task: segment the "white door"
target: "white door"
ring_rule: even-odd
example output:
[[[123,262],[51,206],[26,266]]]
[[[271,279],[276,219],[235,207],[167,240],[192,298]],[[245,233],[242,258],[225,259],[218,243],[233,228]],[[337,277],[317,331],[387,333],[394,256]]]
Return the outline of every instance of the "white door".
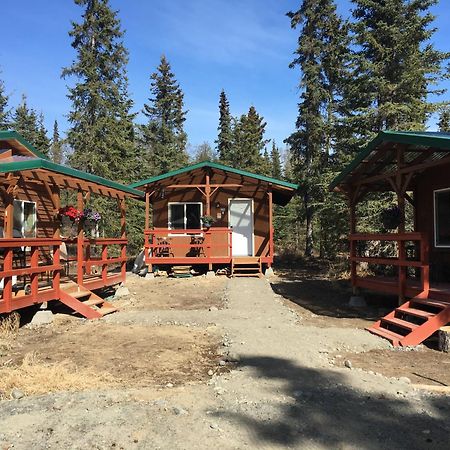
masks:
[[[251,199],[233,199],[229,201],[229,224],[232,229],[232,256],[253,256],[253,210],[252,206],[253,204]]]

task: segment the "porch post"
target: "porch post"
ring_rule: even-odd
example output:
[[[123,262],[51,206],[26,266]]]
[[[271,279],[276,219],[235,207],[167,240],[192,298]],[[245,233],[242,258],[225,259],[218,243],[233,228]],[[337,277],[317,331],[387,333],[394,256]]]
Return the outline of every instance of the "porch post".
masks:
[[[147,186],[145,193],[145,231],[148,231],[150,227],[150,193]],[[144,264],[146,263],[149,257],[149,235],[145,234],[144,235]],[[152,265],[150,262],[148,265],[148,271],[152,273]]]
[[[81,221],[78,222],[77,247],[77,282],[79,285],[83,285],[84,263],[84,232],[83,225]],[[77,193],[77,208],[79,211],[83,211],[84,205],[83,191],[80,188]]]
[[[52,199],[55,210],[55,215],[57,214],[61,206],[60,193],[59,187],[55,185],[56,186],[52,186]],[[59,297],[60,291],[60,285],[61,269],[53,270],[52,285],[56,295]],[[53,265],[60,266],[60,244],[53,246]],[[60,228],[61,224],[57,221],[55,221],[57,225],[54,230],[53,238],[59,240],[61,237]]]
[[[400,213],[400,223],[398,230],[399,235],[404,234],[405,232],[405,198],[406,186],[403,185],[404,178],[400,172],[399,172],[404,163],[404,153],[402,149],[397,149],[397,163],[396,186],[397,202]],[[407,267],[401,264],[406,260],[405,240],[398,239],[398,251],[400,264],[398,268],[399,279],[398,280],[398,301],[399,305],[403,304],[405,300],[405,294],[407,278]]]
[[[14,203],[14,196],[8,192],[7,192],[5,200],[4,230],[4,238],[9,239],[13,238],[13,225]],[[12,277],[5,277],[3,281],[4,282],[3,291],[3,300],[5,301],[6,311],[12,311]],[[11,271],[13,268],[13,248],[11,247],[5,249],[3,269],[5,271]]]
[[[270,268],[273,262],[274,252],[274,241],[273,218],[273,198],[272,187],[273,186],[269,185],[268,190],[268,206],[269,212],[268,210],[269,216],[269,257],[270,259],[268,263],[268,267]]]
[[[356,201],[353,197],[351,191],[348,194],[348,201],[350,221],[350,230],[349,228],[350,236],[350,256],[351,278],[352,289],[354,295],[358,295],[358,288],[356,287],[357,271],[357,264],[355,260],[356,256],[356,241],[352,238],[356,231],[357,226],[356,217]]]
[[[211,215],[210,199],[211,195],[210,176],[209,170],[206,174],[205,194],[206,200],[206,215]]]
[[[127,239],[126,230],[126,206],[125,197],[119,198],[119,204],[121,219],[121,239]],[[121,256],[122,260],[121,263],[121,273],[122,281],[125,281],[126,277],[126,252],[127,244],[121,244]]]

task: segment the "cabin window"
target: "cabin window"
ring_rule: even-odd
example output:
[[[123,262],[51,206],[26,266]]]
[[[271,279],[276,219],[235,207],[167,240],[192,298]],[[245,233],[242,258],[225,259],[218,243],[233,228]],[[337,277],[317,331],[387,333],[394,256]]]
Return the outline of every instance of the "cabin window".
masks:
[[[14,237],[31,238],[36,237],[36,224],[37,220],[36,211],[36,203],[27,201],[18,200],[14,200],[13,227],[13,232]]]
[[[434,192],[435,225],[435,247],[450,247],[450,188],[448,189],[440,190]]]
[[[168,217],[169,221],[168,225],[169,229],[177,230],[188,229],[200,229],[201,225],[202,203],[169,203],[168,210]]]

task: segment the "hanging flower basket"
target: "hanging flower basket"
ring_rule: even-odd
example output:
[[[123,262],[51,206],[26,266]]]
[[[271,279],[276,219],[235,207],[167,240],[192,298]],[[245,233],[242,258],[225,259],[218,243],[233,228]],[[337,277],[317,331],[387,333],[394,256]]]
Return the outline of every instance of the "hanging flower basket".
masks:
[[[402,222],[402,216],[400,208],[397,206],[392,206],[385,209],[381,212],[380,218],[383,225],[384,229],[389,230],[393,230],[399,227]]]
[[[64,207],[59,209],[58,213],[58,217],[61,221],[65,218],[71,221],[72,222],[78,223],[82,218],[82,212],[78,210],[74,207],[70,205]]]
[[[201,221],[204,227],[206,228],[210,228],[215,222],[216,221],[215,218],[209,215],[206,215],[201,217]]]
[[[89,208],[85,208],[82,213],[82,221],[84,230],[87,236],[94,237],[97,230],[97,226],[101,219],[101,214]]]

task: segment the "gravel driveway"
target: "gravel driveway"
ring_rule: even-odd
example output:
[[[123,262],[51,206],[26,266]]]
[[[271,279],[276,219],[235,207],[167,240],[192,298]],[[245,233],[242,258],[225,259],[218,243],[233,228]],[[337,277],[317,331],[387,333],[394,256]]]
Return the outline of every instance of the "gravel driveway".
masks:
[[[328,355],[338,352],[361,351],[388,347],[388,343],[362,330],[333,327],[313,327],[284,305],[265,280],[240,278],[230,280],[226,287],[227,305],[225,309],[178,311],[123,311],[108,317],[107,322],[149,325],[176,322],[178,326],[203,327],[215,324],[224,334],[224,362],[235,369],[221,375],[212,375],[208,383],[168,386],[50,394],[0,402],[0,448],[82,448],[203,449],[220,448],[391,449],[448,449],[450,432],[450,397],[416,391],[406,379],[395,379],[346,367],[337,368],[330,364]]]

